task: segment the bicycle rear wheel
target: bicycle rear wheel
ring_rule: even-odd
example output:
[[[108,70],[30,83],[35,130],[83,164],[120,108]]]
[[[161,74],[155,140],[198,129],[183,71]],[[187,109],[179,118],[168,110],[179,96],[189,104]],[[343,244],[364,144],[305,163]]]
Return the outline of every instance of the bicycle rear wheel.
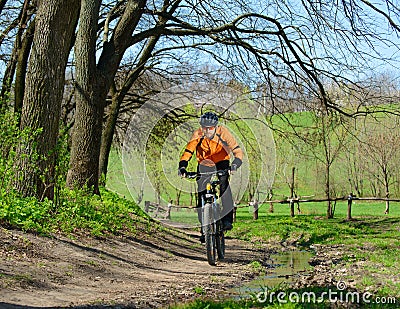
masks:
[[[209,203],[204,205],[203,214],[203,230],[204,230],[206,250],[208,263],[213,266],[216,265],[216,259],[217,255],[216,248],[216,232],[214,220],[213,221],[212,204],[209,204]]]

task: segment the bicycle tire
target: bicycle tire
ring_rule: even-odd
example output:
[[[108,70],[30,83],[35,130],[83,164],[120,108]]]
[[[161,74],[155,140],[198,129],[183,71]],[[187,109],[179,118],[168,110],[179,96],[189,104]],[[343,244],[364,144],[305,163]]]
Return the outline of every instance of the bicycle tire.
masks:
[[[213,266],[217,265],[216,264],[217,251],[216,249],[215,224],[213,221],[212,204],[208,203],[204,205],[203,220],[203,226],[205,238],[205,243],[208,263]]]
[[[225,241],[224,232],[222,228],[220,220],[219,222],[218,220],[217,227],[216,242],[216,248],[217,252],[218,260],[223,260],[225,256]]]

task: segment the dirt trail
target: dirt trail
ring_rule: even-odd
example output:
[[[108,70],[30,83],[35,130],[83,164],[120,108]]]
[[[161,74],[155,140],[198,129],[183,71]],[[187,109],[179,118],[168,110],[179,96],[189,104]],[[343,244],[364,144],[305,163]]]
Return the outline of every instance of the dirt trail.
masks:
[[[227,258],[216,267],[208,266],[203,246],[199,244],[197,233],[164,232],[156,232],[152,238],[135,238],[117,237],[102,239],[83,237],[74,240],[61,236],[55,236],[51,238],[37,236],[32,234],[0,228],[0,308],[73,307],[86,307],[95,308],[104,305],[114,305],[120,308],[126,306],[132,308],[157,308],[178,302],[187,301],[200,296],[215,298],[231,295],[233,287],[241,285],[245,281],[255,277],[249,263],[256,260],[261,262],[269,260],[269,253],[248,243],[232,239],[227,239]]]

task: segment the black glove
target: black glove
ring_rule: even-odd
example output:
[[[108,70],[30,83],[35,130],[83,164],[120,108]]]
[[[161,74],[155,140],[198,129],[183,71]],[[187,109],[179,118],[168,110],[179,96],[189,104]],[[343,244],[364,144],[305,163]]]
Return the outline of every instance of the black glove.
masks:
[[[186,177],[187,173],[187,171],[185,167],[180,167],[178,170],[178,176],[185,177]]]
[[[186,167],[188,166],[188,161],[184,160],[181,160],[179,163],[178,172],[178,176],[185,177],[186,177],[187,173]]]
[[[232,163],[231,166],[231,171],[234,172],[242,165],[242,160],[238,158],[235,158]]]
[[[232,164],[230,169],[232,173],[233,172],[236,172],[237,170],[237,165],[236,164]]]

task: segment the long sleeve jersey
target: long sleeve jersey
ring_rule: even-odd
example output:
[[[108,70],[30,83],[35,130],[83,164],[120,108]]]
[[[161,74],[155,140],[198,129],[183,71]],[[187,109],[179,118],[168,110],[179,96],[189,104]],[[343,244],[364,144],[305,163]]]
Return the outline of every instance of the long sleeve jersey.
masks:
[[[238,159],[242,162],[243,156],[243,152],[242,150],[228,129],[222,126],[217,126],[213,139],[209,139],[205,137],[201,128],[196,130],[188,143],[184,152],[181,157],[181,162],[188,162],[194,153],[196,151],[196,157],[199,164],[208,166],[212,166],[217,163],[224,160],[229,160],[231,151],[234,157]]]

